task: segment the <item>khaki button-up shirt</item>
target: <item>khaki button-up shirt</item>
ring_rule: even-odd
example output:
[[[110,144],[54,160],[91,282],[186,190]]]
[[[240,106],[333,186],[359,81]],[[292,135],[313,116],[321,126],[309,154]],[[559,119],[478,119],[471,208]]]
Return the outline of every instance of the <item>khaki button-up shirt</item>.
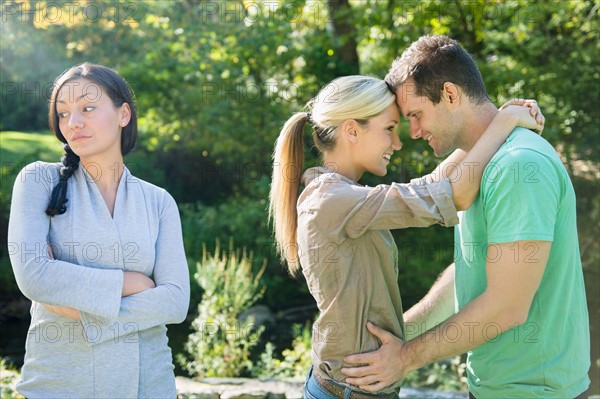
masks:
[[[398,250],[389,229],[429,226],[436,223],[451,227],[459,222],[452,198],[451,186],[447,179],[435,182],[428,176],[413,180],[408,184],[379,185],[375,187],[365,187],[341,175],[324,168],[309,168],[301,178],[305,188],[298,199],[298,230],[297,234],[300,263],[310,291],[321,313],[313,326],[312,353],[314,371],[325,378],[343,381],[345,377],[341,372],[344,357],[351,354],[376,350],[379,346],[377,339],[366,330],[366,322],[370,321],[400,337],[404,336],[403,312],[398,284]],[[390,392],[399,386],[399,382],[384,392]]]

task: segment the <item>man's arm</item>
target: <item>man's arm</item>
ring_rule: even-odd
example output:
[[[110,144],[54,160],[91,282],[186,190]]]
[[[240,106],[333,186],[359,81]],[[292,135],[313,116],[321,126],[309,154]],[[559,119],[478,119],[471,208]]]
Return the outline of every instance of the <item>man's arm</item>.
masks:
[[[425,297],[406,312],[404,314],[406,336],[403,338],[408,341],[443,322],[454,314],[455,306],[454,281],[454,264],[451,264],[442,272]]]
[[[419,337],[406,342],[369,323],[368,329],[381,340],[382,346],[375,352],[348,356],[343,360],[350,364],[366,364],[366,366],[351,368],[346,367],[341,370],[347,377],[346,382],[368,391],[378,391],[400,380],[408,373],[429,363],[463,353],[480,346],[504,332],[526,321],[532,301],[541,281],[550,252],[551,241],[519,241],[489,246],[486,271],[488,285],[485,291],[467,305],[458,313],[443,323]],[[444,339],[444,335],[452,333],[452,340]]]

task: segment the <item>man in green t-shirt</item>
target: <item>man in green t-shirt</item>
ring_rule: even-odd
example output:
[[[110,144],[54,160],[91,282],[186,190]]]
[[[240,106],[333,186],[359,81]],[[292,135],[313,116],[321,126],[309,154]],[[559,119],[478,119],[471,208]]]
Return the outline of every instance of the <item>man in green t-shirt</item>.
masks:
[[[469,209],[460,213],[460,223],[455,229],[456,250],[455,263],[445,270],[425,298],[404,314],[408,341],[403,341],[373,325],[367,326],[383,343],[376,352],[348,356],[345,360],[352,366],[341,370],[349,377],[346,382],[370,391],[376,391],[401,379],[409,372],[432,362],[468,352],[467,368],[470,396],[476,398],[575,398],[585,392],[589,385],[590,350],[589,321],[577,235],[574,190],[566,171],[552,146],[537,134],[522,128],[516,128],[485,169],[479,195]],[[453,151],[469,151],[498,111],[489,99],[479,72],[473,60],[457,42],[444,36],[427,36],[419,39],[394,62],[386,80],[396,93],[398,105],[410,122],[411,137],[426,139],[438,157]],[[469,178],[469,171],[457,171],[455,178]]]

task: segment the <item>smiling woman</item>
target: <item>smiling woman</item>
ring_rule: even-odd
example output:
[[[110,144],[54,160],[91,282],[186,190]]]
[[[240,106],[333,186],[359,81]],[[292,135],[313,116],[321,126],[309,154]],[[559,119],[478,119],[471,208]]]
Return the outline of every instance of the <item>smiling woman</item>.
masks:
[[[292,274],[301,269],[321,314],[313,326],[312,347],[312,367],[308,374],[304,392],[306,399],[329,399],[340,397],[373,398],[357,387],[347,384],[341,371],[344,357],[350,354],[370,351],[379,347],[379,341],[366,329],[367,321],[372,321],[400,337],[405,337],[402,306],[398,281],[398,253],[390,229],[425,227],[435,224],[451,226],[458,222],[457,209],[468,207],[477,194],[482,175],[475,173],[472,179],[449,179],[454,170],[474,162],[486,164],[517,123],[534,122],[527,107],[501,111],[486,133],[476,154],[455,153],[444,162],[436,172],[405,184],[394,183],[375,187],[363,186],[357,182],[366,171],[384,177],[392,154],[403,147],[397,132],[399,116],[395,95],[382,80],[364,76],[349,76],[336,79],[307,104],[307,112],[296,113],[287,122],[281,131],[275,147],[269,211],[272,218],[278,251]],[[303,131],[307,123],[312,125],[314,142],[323,155],[323,166],[303,171],[304,152]],[[397,397],[400,382],[380,390],[378,398]]]
[[[65,154],[60,164],[37,162],[26,166],[17,177],[13,190],[8,237],[12,266],[19,288],[32,302],[32,320],[27,336],[25,358],[17,391],[29,398],[62,397],[176,397],[171,351],[167,345],[166,324],[182,322],[187,313],[189,298],[189,276],[183,246],[178,209],[172,197],[164,190],[134,177],[123,163],[123,157],[136,145],[137,123],[133,93],[123,78],[107,67],[86,63],[69,69],[56,80],[50,103],[49,123],[57,138],[64,143]]]

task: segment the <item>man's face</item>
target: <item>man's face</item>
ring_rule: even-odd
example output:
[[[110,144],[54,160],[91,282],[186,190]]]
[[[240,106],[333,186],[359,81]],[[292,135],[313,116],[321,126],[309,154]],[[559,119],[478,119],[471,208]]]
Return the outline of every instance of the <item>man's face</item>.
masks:
[[[408,81],[397,88],[396,100],[405,118],[407,118],[410,124],[410,135],[412,139],[416,139],[421,138],[427,141],[432,148],[436,156],[441,157],[446,155],[460,147],[460,140],[462,128],[459,118],[455,112],[451,112],[443,98],[438,104],[435,104],[425,96],[420,96],[416,95],[416,87],[412,81]]]

